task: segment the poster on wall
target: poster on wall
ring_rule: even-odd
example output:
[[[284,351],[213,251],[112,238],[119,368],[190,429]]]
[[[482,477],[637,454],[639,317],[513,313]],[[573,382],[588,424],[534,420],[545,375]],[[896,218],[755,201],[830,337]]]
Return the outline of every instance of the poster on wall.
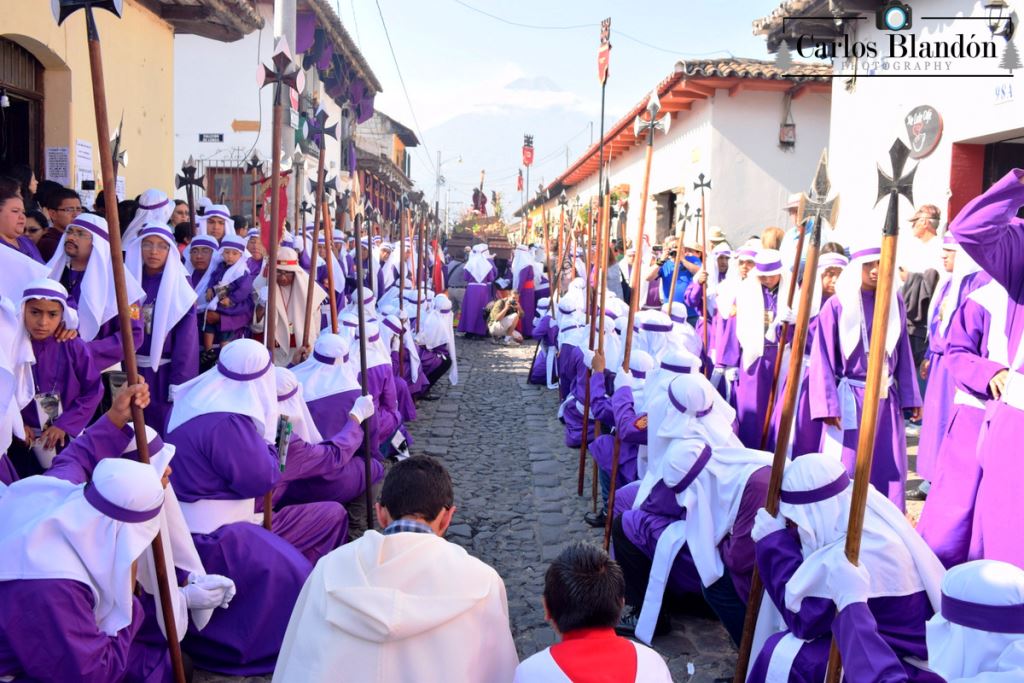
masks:
[[[45,151],[45,164],[44,175],[45,179],[53,181],[65,186],[71,185],[71,175],[70,152],[69,147],[47,147]]]
[[[914,159],[920,159],[928,156],[933,152],[941,138],[943,127],[942,119],[939,113],[932,107],[928,105],[920,105],[911,110],[905,118],[908,139],[911,150],[910,157]]]
[[[96,192],[95,185],[95,178],[93,168],[93,150],[92,145],[89,141],[77,139],[75,149],[75,189],[79,193],[82,205],[92,210],[94,205]]]

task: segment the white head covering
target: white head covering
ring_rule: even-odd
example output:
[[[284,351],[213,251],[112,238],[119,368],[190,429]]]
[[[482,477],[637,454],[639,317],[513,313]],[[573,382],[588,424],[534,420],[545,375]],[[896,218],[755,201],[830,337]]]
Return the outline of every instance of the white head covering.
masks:
[[[308,287],[313,286],[313,311],[318,312],[322,303],[327,299],[327,294],[315,281],[311,283],[307,272],[299,266],[297,251],[288,247],[280,247],[278,251],[277,270],[294,273],[294,279],[289,292],[280,286],[275,301],[277,319],[275,330],[276,342],[279,348],[275,356],[285,355],[290,358],[291,338],[294,335],[295,349],[314,343],[320,331],[319,317],[311,323],[309,341],[304,338],[305,331],[304,326]],[[276,286],[276,276],[271,274],[267,277],[275,277],[272,286]]]
[[[783,475],[780,514],[797,525],[804,561],[786,585],[786,608],[798,612],[805,597],[831,598],[833,591],[828,584],[833,567],[846,562],[845,545],[853,488],[845,469],[838,459],[824,454],[807,454],[790,462]],[[936,612],[940,606],[940,585],[944,572],[941,563],[899,510],[873,487],[869,487],[859,558],[870,574],[869,597],[890,597],[911,595],[924,590]]]
[[[877,245],[851,249],[850,262],[838,279],[835,286],[835,295],[842,308],[838,321],[840,348],[843,358],[848,359],[861,342],[863,333],[867,333],[870,340],[869,323],[864,320],[863,302],[861,298],[862,274],[863,265],[879,261],[881,250]],[[904,327],[901,322],[900,307],[900,287],[894,286],[892,290],[886,341],[886,353],[892,355]]]
[[[961,292],[965,279],[969,276],[979,271],[980,267],[974,259],[958,245],[953,234],[948,232],[942,238],[944,251],[954,251],[956,254],[952,273],[947,273],[944,268],[940,269],[940,277],[929,306],[928,321],[933,320],[939,307],[943,305],[944,315],[938,322],[938,330],[942,335],[946,334],[952,321],[956,307],[960,304],[962,296]],[[939,295],[948,280],[950,284],[945,298],[940,298]]]
[[[167,427],[168,433],[195,417],[213,413],[232,413],[250,417],[269,445],[275,443],[278,419],[278,407],[275,376],[271,371],[272,363],[268,349],[255,340],[241,339],[224,346],[215,367],[179,386]]]
[[[99,629],[111,637],[131,623],[133,601],[131,575],[131,565],[151,543],[160,527],[160,514],[165,495],[159,477],[151,466],[117,458],[101,460],[94,469],[92,480],[83,485],[48,476],[33,476],[14,483],[0,493],[0,581],[43,579],[77,580],[90,588],[94,599],[94,616]]]
[[[116,315],[118,311],[112,273],[108,228],[105,219],[92,214],[81,214],[69,225],[89,231],[92,235],[92,250],[82,279],[77,308],[79,319],[79,334],[84,341],[92,341],[98,333],[101,326]],[[66,234],[62,237],[48,265],[50,279],[59,281],[65,267],[69,261],[64,250]],[[128,303],[135,303],[141,300],[144,294],[140,285],[130,273],[125,273]]]
[[[539,319],[550,315],[550,297],[543,297],[536,302],[535,313],[535,317]]]
[[[386,314],[381,320],[380,331],[385,347],[391,350],[394,336],[401,335],[400,343],[404,346],[406,352],[403,357],[403,362],[408,364],[410,371],[410,379],[414,382],[418,381],[421,363],[418,348],[413,338],[411,326],[407,323],[404,325],[396,310],[395,313]]]
[[[1024,571],[1014,565],[994,560],[977,560],[951,568],[942,581],[942,609],[926,625],[930,669],[951,683],[1007,683],[1024,680]]]
[[[494,266],[492,256],[489,252],[486,244],[477,244],[472,249],[464,269],[471,274],[477,282],[483,282],[485,278]]]
[[[139,205],[135,215],[124,231],[122,238],[122,243],[127,244],[138,236],[138,232],[146,225],[161,225],[167,228],[167,223],[174,211],[175,205],[164,192],[158,189],[147,189],[139,198]]]
[[[199,556],[172,485],[168,485],[164,490],[163,514],[160,519],[160,532],[166,566],[167,576],[175,577],[175,569],[204,576],[206,572]],[[160,478],[175,454],[175,445],[164,442],[153,428],[146,426],[147,442],[149,446],[150,464]],[[150,545],[139,558],[137,578],[145,590],[159,600],[159,591],[152,549]],[[178,636],[182,640],[187,632],[189,611],[184,595],[179,591],[171,590]],[[191,609],[192,621],[201,631],[212,617],[213,609]],[[124,459],[139,460],[134,437],[121,455]],[[158,609],[155,614],[161,630],[166,634],[163,612]]]
[[[143,241],[148,237],[155,237],[163,240],[169,247],[168,256],[162,272],[158,293],[154,305],[150,339],[150,354],[147,365],[155,370],[159,367],[165,340],[173,328],[184,315],[190,311],[197,301],[197,295],[190,284],[183,264],[177,257],[175,240],[169,229],[164,224],[147,224],[138,228],[136,239],[128,245],[126,259],[127,270],[141,283],[144,267],[141,250]]]
[[[212,204],[207,207],[202,215],[196,217],[197,227],[196,225],[197,235],[207,235],[207,219],[211,216],[217,216],[225,220],[225,237],[234,234],[234,222],[227,206],[218,204]]]
[[[381,337],[379,325],[376,321],[364,320],[364,327],[366,338],[367,369],[383,366],[392,367],[390,352],[385,346]],[[354,353],[358,353],[359,343],[359,331],[358,326],[354,331],[352,344]]]
[[[763,288],[758,278],[764,276],[783,275],[783,265],[778,251],[771,249],[761,249],[754,258],[755,265],[748,277],[736,288],[736,333],[742,352],[742,368],[748,368],[764,354],[765,334],[765,312]],[[781,283],[777,290],[781,292]]]
[[[715,299],[718,312],[721,317],[725,319],[732,317],[737,309],[736,304],[739,288],[745,279],[740,272],[740,262],[753,262],[758,250],[749,243],[732,253],[729,269],[724,279],[719,283]]]
[[[426,349],[433,349],[442,344],[446,345],[452,364],[448,374],[449,383],[455,386],[458,382],[458,364],[454,334],[452,305],[447,295],[439,294],[434,297],[431,310],[424,317],[420,334],[420,342]]]
[[[634,411],[638,414],[645,414],[646,399],[645,388],[648,377],[655,367],[656,361],[644,350],[631,350],[629,365],[630,373],[635,380],[631,392],[633,396]]]
[[[570,315],[563,315],[559,324],[557,343],[560,348],[566,345],[575,346],[581,349],[586,346],[589,329],[585,315],[581,312],[576,312]]]
[[[46,265],[42,264],[14,249],[6,249],[3,253],[3,267],[0,271],[0,296],[5,297],[11,301],[19,299],[25,283],[49,276],[50,270]]]
[[[220,261],[219,252],[219,245],[215,239],[206,235],[196,235],[190,242],[183,252],[182,257],[186,271],[189,276],[193,275],[195,269],[191,262],[191,249],[198,247],[205,247],[212,250],[210,262],[204,275],[196,285],[194,290],[198,293],[204,293],[209,286],[209,277]]]
[[[5,453],[12,442],[12,434],[24,440],[24,424],[20,414],[21,409],[30,403],[35,393],[35,388],[31,368],[35,360],[31,344],[23,323],[23,315],[18,317],[13,301],[0,295],[0,453]],[[49,284],[54,281],[46,280]],[[36,284],[32,282],[30,287]]]
[[[293,433],[308,444],[317,444],[323,440],[310,414],[304,397],[303,388],[297,377],[291,370],[280,367],[275,367],[275,374],[277,397],[280,414],[287,415],[292,427]]]
[[[513,255],[513,260],[511,266],[513,277],[512,288],[518,290],[523,272],[528,268],[534,269],[534,278],[537,279],[541,264],[537,262],[533,252],[526,245],[518,245],[515,249]]]
[[[214,287],[221,287],[226,286],[250,273],[248,264],[249,258],[246,246],[246,240],[232,233],[227,233],[223,239],[207,271],[196,288],[196,292],[202,296],[198,305],[199,310],[217,310],[218,299],[215,295],[209,302],[205,302],[205,290]],[[228,250],[234,250],[240,252],[241,256],[233,265],[227,267],[216,283],[212,282],[212,275],[219,265],[224,262],[223,253]],[[209,236],[204,236],[209,240]]]
[[[361,388],[354,371],[349,339],[339,334],[324,333],[317,339],[311,356],[301,363],[292,368],[292,372],[302,387],[305,401],[311,401],[347,392]]]
[[[843,271],[849,264],[849,260],[845,255],[836,253],[828,253],[820,255],[818,263],[817,274],[814,283],[814,290],[812,296],[810,315],[811,318],[815,317],[820,311],[821,303],[823,295],[822,283],[821,279],[825,271],[831,268],[838,268]]]

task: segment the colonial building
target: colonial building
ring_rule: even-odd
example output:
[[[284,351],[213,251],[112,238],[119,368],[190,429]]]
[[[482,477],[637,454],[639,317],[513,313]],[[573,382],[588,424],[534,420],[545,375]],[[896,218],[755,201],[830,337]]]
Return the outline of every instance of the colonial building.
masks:
[[[770,51],[785,50],[798,57],[798,44],[807,55],[820,46],[836,45],[830,129],[830,173],[835,190],[843,195],[839,234],[848,237],[866,228],[881,229],[885,213],[885,202],[877,205],[877,165],[891,173],[888,151],[896,137],[912,148],[907,170],[917,165],[913,194],[916,204],[933,203],[943,209],[943,222],[956,214],[963,205],[1013,168],[1024,167],[1024,94],[1018,101],[1016,77],[1024,70],[1014,33],[1019,20],[1012,12],[1021,2],[944,0],[913,1],[906,25],[899,25],[901,14],[881,15],[879,2],[855,1],[798,0],[782,4],[772,15],[754,23],[755,33],[764,35]],[[811,18],[829,14],[830,6],[836,11],[830,21]]]
[[[371,118],[357,128],[355,135],[357,173],[364,198],[379,212],[383,224],[393,223],[398,220],[399,199],[413,188],[413,182],[410,177],[411,161],[411,148],[418,146],[419,142],[412,130],[381,112],[375,112]]]
[[[166,172],[174,172],[191,155],[205,178],[206,193],[213,202],[225,201],[235,213],[252,215],[252,176],[244,168],[254,153],[263,161],[269,161],[271,144],[272,86],[258,91],[256,76],[260,64],[269,63],[275,47],[271,30],[265,30],[226,46],[185,36],[175,40],[174,160]],[[325,165],[329,175],[347,179],[352,137],[356,124],[371,121],[374,98],[383,88],[328,0],[297,0],[295,45],[290,47],[293,57],[304,63],[307,85],[303,97],[291,97],[284,136],[294,138],[304,115],[312,111],[314,94],[329,116],[329,123],[349,122],[337,139],[327,138]],[[270,27],[273,22],[273,0],[248,2]],[[315,178],[317,157],[305,147],[305,178]]]
[[[807,190],[818,159],[829,138],[830,66],[798,63],[784,69],[771,62],[739,58],[678,62],[672,72],[654,87],[661,102],[661,115],[672,117],[670,132],[655,134],[648,197],[641,197],[646,143],[634,135],[634,119],[647,107],[648,95],[609,128],[604,139],[604,153],[618,202],[628,202],[628,217],[622,226],[628,240],[634,241],[641,201],[649,201],[644,235],[653,245],[673,233],[680,208],[688,202],[691,213],[702,203],[692,186],[702,172],[713,184],[705,199],[708,226],[719,226],[734,244],[772,224],[784,226],[786,201],[790,193]],[[596,143],[546,187],[548,200],[529,203],[531,222],[536,226],[541,208],[547,209],[552,217],[558,216],[557,198],[564,189],[570,201],[579,196],[584,204],[598,196],[598,147]]]
[[[47,1],[4,2],[0,24],[0,89],[6,97],[0,118],[0,163],[29,164],[40,178],[48,178],[79,189],[100,181],[84,13],[79,11],[58,28]],[[235,41],[265,25],[262,17],[253,10],[250,0],[125,0],[121,19],[105,11],[95,12],[102,43],[107,101],[114,129],[123,115],[121,146],[128,151],[129,164],[120,171],[130,197],[149,187],[169,188],[171,178],[175,100],[173,87],[175,36],[188,34],[192,40],[218,46],[221,41]]]

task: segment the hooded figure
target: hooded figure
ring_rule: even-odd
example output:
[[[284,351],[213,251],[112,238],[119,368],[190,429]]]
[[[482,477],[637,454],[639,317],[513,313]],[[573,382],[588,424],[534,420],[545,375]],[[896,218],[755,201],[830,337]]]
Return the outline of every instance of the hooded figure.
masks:
[[[160,225],[166,227],[174,211],[175,205],[164,192],[158,189],[148,189],[139,197],[138,208],[134,217],[122,233],[122,243],[127,245],[137,237],[144,225]]]
[[[840,458],[851,475],[854,471],[868,361],[867,351],[872,332],[877,266],[880,256],[880,247],[866,247],[852,251],[850,263],[843,271],[835,284],[835,295],[824,304],[818,316],[809,366],[809,382],[811,418],[825,423],[821,450]],[[909,340],[906,332],[904,308],[898,289],[893,287],[887,331],[885,374],[882,379],[878,424],[871,470],[871,483],[902,510],[904,506],[907,457],[903,410],[919,411],[921,402]]]
[[[522,321],[522,333],[524,337],[532,336],[532,332],[536,308],[537,291],[541,284],[543,273],[543,263],[537,261],[529,248],[524,245],[518,245],[515,250],[511,267],[513,279],[512,288],[516,291],[520,305],[523,310]]]
[[[248,266],[245,239],[229,233],[222,240],[215,259],[195,289],[199,295],[198,311],[203,311],[204,329],[204,347],[210,349],[215,342],[222,345],[240,338],[246,333],[253,314],[252,292],[253,288],[253,276]]]
[[[80,337],[86,342],[94,365],[101,373],[122,360],[123,353],[116,298],[112,272],[108,227],[105,219],[91,214],[80,214],[66,229],[48,265],[50,279],[59,281],[68,292],[68,304],[78,312]],[[144,293],[138,282],[130,273],[126,273],[127,300],[132,303],[132,332],[136,351],[143,341],[143,326],[138,308]],[[79,261],[87,250],[89,255],[83,270],[77,269]]]
[[[487,336],[488,332],[485,316],[485,306],[492,300],[492,289],[491,284],[497,276],[497,271],[486,244],[478,244],[473,247],[465,266],[467,287],[461,306],[458,331],[468,335]]]
[[[304,397],[314,423],[320,434],[333,434],[342,430],[353,404],[362,391],[354,368],[358,368],[358,357],[353,357],[349,337],[337,334],[325,333],[318,337],[311,356],[301,363],[293,367],[292,371],[303,388]]]
[[[454,386],[458,384],[458,365],[452,317],[452,305],[447,295],[439,294],[434,297],[432,308],[425,317],[416,341],[421,349],[421,368],[432,386],[450,369],[449,382]]]
[[[543,385],[552,390],[557,387],[556,377],[554,372],[556,356],[558,328],[550,312],[550,299],[545,297],[538,300],[532,334],[533,338],[537,340],[539,346],[528,377],[529,383]]]
[[[737,405],[737,393],[741,360],[740,346],[737,334],[737,316],[738,310],[737,299],[741,286],[753,269],[758,249],[749,243],[736,251],[725,279],[719,283],[716,294],[717,319],[715,323],[714,335],[715,343],[709,354],[714,366],[710,380],[716,388],[735,409]]]
[[[759,571],[770,599],[763,604],[754,641],[757,654],[747,680],[753,682],[788,680],[819,680],[824,676],[837,604],[846,605],[845,592],[855,589],[841,580],[850,565],[844,550],[854,487],[841,462],[826,454],[808,454],[789,463],[783,475],[779,517],[771,517],[763,508],[758,511],[753,530]],[[908,680],[940,683],[941,679],[914,664],[929,660],[925,640],[925,622],[940,608],[943,567],[898,508],[876,490],[869,487],[858,563],[865,568],[869,579],[861,591],[884,642],[901,661]],[[871,667],[886,662],[877,649],[866,648],[845,665],[868,681],[894,680],[870,674]],[[787,519],[796,529],[787,529]]]
[[[401,426],[402,422],[398,406],[394,375],[390,353],[383,343],[378,323],[365,320],[366,348],[366,393],[374,398],[375,404],[374,414],[363,428],[370,430],[370,444],[373,457],[383,459],[384,455],[381,451],[382,445],[391,441]],[[353,366],[358,367],[361,344],[358,327],[354,330],[352,346]]]
[[[33,476],[0,490],[0,669],[0,676],[29,680],[98,683],[119,680],[126,674],[128,651],[143,622],[143,608],[133,594],[132,565],[149,546],[160,528],[164,491],[153,467],[113,457],[85,467],[91,457],[83,457],[81,462],[59,467],[61,477]],[[108,422],[99,428],[114,437],[104,444],[116,452],[129,440]],[[55,649],[40,647],[40,633]]]
[[[163,431],[166,426],[175,387],[195,377],[199,368],[199,340],[197,335],[196,306],[197,296],[190,284],[183,263],[175,257],[176,243],[170,230],[164,224],[145,224],[137,232],[137,238],[127,246],[126,268],[141,284],[146,296],[141,310],[144,329],[144,340],[137,357],[140,372],[150,388],[151,401],[145,410],[146,422]],[[162,255],[165,263],[153,269],[149,264]]]
[[[278,432],[279,412],[274,371],[268,350],[257,341],[244,339],[225,346],[215,366],[179,388],[169,420],[167,440],[177,448],[172,480],[196,547],[207,571],[230,577],[240,590],[230,610],[216,613],[202,633],[190,632],[184,646],[200,668],[232,675],[262,675],[272,671],[290,609],[313,563],[339,544],[346,511],[336,501],[291,506],[274,511],[272,532],[258,525],[253,499],[262,498],[281,478],[281,465],[275,445]]]
[[[222,241],[224,237],[235,234],[234,227],[234,221],[227,206],[218,204],[211,204],[202,214],[196,217],[197,226],[196,227],[196,235],[208,235],[212,236],[219,241]],[[219,236],[211,235],[208,227],[208,223],[211,217],[224,222],[224,230],[223,234]]]

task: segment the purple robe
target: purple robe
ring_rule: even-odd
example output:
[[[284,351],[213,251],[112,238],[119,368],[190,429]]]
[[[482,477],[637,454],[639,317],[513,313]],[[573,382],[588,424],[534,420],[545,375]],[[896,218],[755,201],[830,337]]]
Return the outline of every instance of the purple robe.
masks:
[[[247,521],[224,524],[210,534],[193,533],[194,542],[207,572],[232,578],[240,589],[229,610],[216,610],[208,626],[199,633],[191,625],[183,645],[198,667],[230,675],[257,675],[272,672],[294,602],[314,562],[339,544],[348,520],[343,507],[334,501],[286,507],[273,515],[272,532]],[[184,504],[203,499],[235,500],[262,497],[282,478],[274,449],[265,442],[250,418],[232,413],[211,413],[191,419],[168,434],[166,440],[177,447],[172,480],[179,498]]]
[[[810,354],[814,337],[817,327],[817,316],[809,320],[807,338],[805,346],[805,357],[802,366],[801,378],[795,407],[794,420],[790,435],[791,446],[790,457],[794,458],[805,454],[819,452],[822,435],[822,422],[812,419],[811,414],[809,385],[807,379],[810,368]],[[775,444],[782,417],[783,397],[786,391],[789,379],[788,372],[780,376],[779,386],[773,411],[773,417],[769,430],[769,442]]]
[[[716,328],[717,311],[711,315],[703,315],[704,298],[702,285],[694,278],[686,288],[683,295],[683,302],[688,310],[696,310],[698,317],[694,327],[697,338],[701,340],[702,346],[701,360],[703,364],[709,363],[709,350],[715,348],[716,340],[715,336]],[[705,327],[707,330],[707,344],[704,344]],[[709,304],[711,304],[712,297],[709,293]],[[686,322],[679,320],[674,322]]]
[[[628,387],[621,387],[610,397],[602,396],[602,400],[594,402],[594,416],[604,424],[614,425],[616,436],[604,434],[595,439],[588,450],[603,472],[611,477],[615,438],[621,439],[616,484],[617,489],[638,479],[638,467],[637,458],[640,446],[647,444],[647,429],[646,424],[642,427],[638,426],[639,419],[646,414],[636,414],[632,390]],[[592,379],[592,398],[599,391],[604,392],[603,377],[595,375]]]
[[[220,316],[220,320],[216,327],[222,335],[231,334],[231,338],[241,338],[244,334],[253,317],[254,305],[252,298],[254,277],[251,273],[247,272],[227,285],[227,297],[231,303],[228,307],[223,307],[218,304],[216,311]],[[211,275],[209,281],[209,289],[213,289],[220,281],[229,266],[224,262],[220,262]],[[206,302],[206,292],[199,292],[199,303]]]
[[[715,335],[715,369],[737,368],[740,364],[740,350],[738,338],[736,334],[736,317],[733,311],[729,317],[721,317],[720,312],[716,314],[717,324]],[[738,380],[730,380],[724,376],[724,372],[720,375],[721,379],[714,383],[718,391],[729,403],[733,408],[737,409],[738,387]]]
[[[973,398],[983,403],[991,398],[988,383],[992,376],[1002,369],[1002,365],[987,358],[987,342],[991,315],[981,304],[972,299],[967,299],[956,312],[947,332],[947,348],[944,364],[955,384],[955,400],[947,429],[940,447],[934,480],[916,529],[947,568],[968,561],[972,545],[972,529],[976,500],[982,471],[978,456],[978,444],[985,417],[985,407],[969,404]]]
[[[195,306],[188,310],[167,333],[160,358],[170,361],[153,371],[148,362],[143,363],[142,358],[152,355],[150,334],[146,333],[138,353],[140,357],[139,372],[149,386],[151,402],[144,412],[146,423],[161,433],[165,432],[172,406],[170,399],[170,386],[181,384],[197,376],[199,368],[199,337],[196,331],[197,323]],[[155,304],[158,296],[162,273],[151,276],[144,273],[141,284],[146,294],[145,305]]]
[[[92,341],[85,342],[94,365],[101,374],[123,360],[122,338],[118,316],[115,315],[101,325],[95,337]],[[74,271],[67,267],[63,271],[60,281],[68,291],[68,303],[77,310],[78,306],[78,299],[81,293],[81,284],[84,271]],[[136,351],[140,348],[144,337],[144,329],[140,314],[132,319],[131,328]]]
[[[762,355],[753,361],[749,367],[744,367],[741,359],[739,363],[739,379],[737,387],[736,408],[739,425],[738,437],[746,447],[760,449],[766,413],[769,409],[767,405],[772,383],[775,360],[779,349],[778,345],[765,339]],[[765,313],[773,317],[776,311],[778,292],[761,287]],[[770,443],[765,447],[770,451],[774,444]]]
[[[843,309],[837,296],[832,296],[822,307],[818,315],[810,361],[809,386],[812,420],[842,416],[840,382],[846,382],[856,404],[856,428],[842,432],[842,447],[841,460],[852,478],[854,471],[868,360],[862,342],[858,342],[849,359],[843,357],[839,342],[838,321]],[[907,472],[907,451],[902,411],[920,406],[921,402],[910,345],[904,323],[906,314],[902,298],[898,298],[901,325],[899,339],[893,352],[888,359],[887,368],[893,383],[880,404],[870,480],[877,490],[888,497],[901,511],[905,509],[905,484]],[[867,333],[870,340],[876,292],[860,290]],[[835,433],[835,427],[823,429],[822,451],[832,448],[830,433]]]
[[[562,344],[559,349],[556,363],[559,382],[560,399],[564,401],[569,395],[578,375],[587,371],[583,360],[582,351],[579,347],[571,344]]]
[[[316,280],[325,293],[330,291],[326,265],[322,259],[318,259],[318,263]],[[330,324],[330,300],[325,298],[321,305],[320,330],[327,329]],[[335,291],[336,311],[342,311],[346,305],[346,298],[344,293]],[[335,284],[336,288],[340,284],[336,282]],[[304,267],[308,270],[308,264]]]
[[[977,494],[972,551],[982,558],[1000,560],[1024,567],[1024,545],[1020,541],[1024,531],[1024,497],[1020,495],[1021,465],[1017,445],[1024,430],[1024,410],[1011,406],[1004,400],[990,402],[986,410],[987,431],[981,436],[977,451],[983,472]],[[1024,279],[1021,275],[1024,262],[1024,222],[1015,217],[1019,207],[1024,204],[1024,188],[1020,181],[1024,172],[1016,168],[983,194],[970,202],[950,225],[950,229],[966,252],[995,280],[1007,290],[1009,299],[1005,333],[1008,340],[1008,357],[1012,366],[1024,329]]]
[[[423,366],[423,350],[421,346],[416,346],[420,362],[420,366],[416,382],[411,379],[412,366],[410,360],[410,353],[403,343],[402,350],[402,372],[399,374],[399,352],[393,350],[391,354],[393,370],[396,378],[396,388],[401,392],[400,383],[405,385],[408,403],[405,403],[406,398],[399,394],[399,399],[402,415],[404,421],[412,421],[416,419],[415,405],[412,401],[412,397],[421,395],[429,388],[430,384]],[[446,345],[441,347],[447,354]]]
[[[417,346],[420,357],[420,376],[428,383],[420,393],[424,393],[429,386],[429,379],[427,375],[433,372],[443,364],[444,360],[450,357],[447,344],[443,344],[431,349],[421,346]]]
[[[519,284],[517,291],[519,303],[523,313],[520,317],[521,331],[524,338],[532,336],[536,310],[537,292],[536,288],[537,284],[534,280],[534,269],[531,265],[522,269]]]
[[[5,240],[0,239],[0,245],[5,246],[21,253],[39,263],[45,263],[36,245],[31,239],[24,235],[19,235],[15,240],[17,244],[13,245]]]
[[[819,683],[824,677],[836,614],[833,600],[813,597],[804,598],[798,613],[786,609],[784,600],[786,584],[803,562],[800,543],[795,530],[785,529],[768,535],[756,544],[756,556],[759,573],[768,595],[782,615],[788,630],[771,636],[757,655],[747,679],[748,683],[764,683],[773,650],[787,632],[809,642],[802,645],[793,663],[789,679],[790,683]],[[926,591],[921,591],[910,595],[872,598],[866,604],[877,624],[880,641],[860,640],[862,646],[874,648],[863,652],[846,652],[866,668],[857,670],[865,675],[879,667],[881,672],[890,663],[892,652],[901,660],[910,656],[927,662],[927,649],[925,639],[925,623],[933,613]],[[942,683],[942,679],[907,663],[902,665],[910,682]],[[869,677],[857,680],[881,681],[885,678]],[[852,647],[853,641],[848,640],[844,644]],[[884,647],[891,651],[887,656]]]
[[[42,341],[32,340],[31,345],[37,361],[31,367],[37,393],[58,393],[63,413],[54,420],[54,425],[66,432],[70,441],[81,434],[95,413],[103,394],[103,389],[99,371],[92,361],[85,342],[78,338],[64,342],[58,342],[52,336]],[[21,412],[25,424],[38,431],[40,427],[35,401],[31,401]]]
[[[356,388],[348,391],[307,401],[307,407],[319,432],[323,434],[336,434],[344,430],[349,420],[349,413],[352,406],[361,393],[360,389]]]
[[[547,385],[547,358],[549,353],[555,353],[554,348],[557,341],[557,329],[552,318],[548,315],[544,315],[533,325],[530,336],[538,341],[538,348],[528,376],[528,383],[545,386]],[[556,375],[553,365],[551,374]]]
[[[462,333],[473,334],[479,336],[488,336],[488,328],[484,313],[485,306],[492,300],[492,289],[491,284],[497,276],[497,269],[493,266],[480,282],[467,270],[465,271],[466,289],[460,310],[460,315],[457,330]]]
[[[290,440],[285,470],[279,487],[275,487],[274,500],[275,507],[323,501],[334,501],[344,504],[351,502],[365,491],[365,463],[361,457],[353,457],[362,445],[363,435],[362,428],[351,419],[347,419],[343,428],[332,437],[317,444],[309,444],[293,434]],[[378,460],[371,460],[372,484],[383,478],[383,466]]]

